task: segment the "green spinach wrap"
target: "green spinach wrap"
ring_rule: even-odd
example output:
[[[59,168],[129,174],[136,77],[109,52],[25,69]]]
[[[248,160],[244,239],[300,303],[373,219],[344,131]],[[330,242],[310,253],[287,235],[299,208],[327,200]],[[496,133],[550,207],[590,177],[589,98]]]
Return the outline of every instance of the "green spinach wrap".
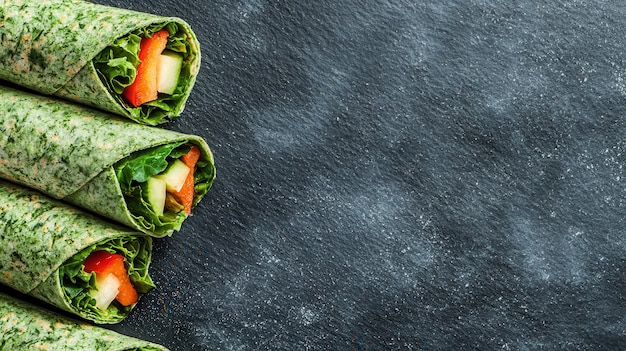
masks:
[[[150,126],[141,125],[128,120],[115,118],[104,112],[59,100],[0,86],[0,177],[41,191],[57,199],[61,199],[157,237],[169,235],[178,230],[193,208],[209,190],[215,177],[215,170],[212,154],[207,144],[201,137]]]
[[[0,350],[17,350],[78,351],[94,350],[101,351],[168,351],[163,346],[131,337],[100,327],[93,326],[73,319],[62,316],[6,294],[0,293]]]
[[[147,272],[152,254],[152,240],[150,236],[119,226],[110,224],[95,216],[88,214],[57,200],[52,199],[36,191],[0,180],[0,282],[24,294],[28,294],[57,307],[97,323],[115,323],[124,319],[131,312],[139,297],[155,287]],[[103,261],[104,255],[121,260],[121,276],[114,271],[114,262]],[[135,290],[134,300],[120,301],[119,293],[128,292],[127,288]]]
[[[37,1],[5,0],[0,10],[0,78],[31,89],[46,95],[54,95],[111,112],[144,124],[155,125],[180,115],[192,89],[200,66],[201,55],[198,41],[189,25],[180,18],[166,17],[100,5],[78,0],[53,0]]]

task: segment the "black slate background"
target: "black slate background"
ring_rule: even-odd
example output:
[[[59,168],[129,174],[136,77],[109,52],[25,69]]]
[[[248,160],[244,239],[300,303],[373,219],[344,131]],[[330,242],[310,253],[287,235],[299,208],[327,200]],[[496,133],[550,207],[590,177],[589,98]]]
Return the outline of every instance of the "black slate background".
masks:
[[[156,242],[152,274],[159,288],[146,296],[127,320],[111,329],[163,344],[173,350],[449,350],[453,349],[510,350],[626,350],[626,242],[625,238],[626,84],[626,5],[620,1],[302,1],[100,0],[96,3],[185,18],[192,25],[202,44],[203,67],[183,118],[164,127],[204,136],[214,151],[218,170],[217,182],[179,234]]]

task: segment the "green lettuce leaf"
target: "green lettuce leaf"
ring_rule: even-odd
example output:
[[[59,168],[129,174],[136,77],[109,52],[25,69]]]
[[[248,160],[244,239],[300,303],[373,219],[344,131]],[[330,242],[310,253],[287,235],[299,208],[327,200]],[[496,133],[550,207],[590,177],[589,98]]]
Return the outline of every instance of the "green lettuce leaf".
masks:
[[[95,273],[86,273],[83,268],[83,263],[90,253],[98,250],[102,250],[123,255],[126,259],[127,270],[134,287],[141,296],[156,287],[148,274],[148,269],[151,258],[151,239],[147,237],[125,237],[114,239],[88,247],[67,261],[59,268],[59,272],[64,292],[75,308],[81,312],[91,316],[116,320],[122,320],[130,311],[133,306],[123,306],[114,301],[107,310],[102,310],[96,307],[96,301],[89,295],[89,291],[95,288]]]
[[[194,182],[195,196],[194,201],[194,205],[207,193],[211,186],[215,175],[215,169],[206,161],[200,159],[196,165]]]
[[[160,174],[168,167],[168,158],[179,157],[178,153],[172,155],[173,150],[184,143],[180,143],[168,144],[146,150],[139,151],[124,159],[116,165],[118,179],[123,189],[130,189],[133,181],[141,183],[147,181],[149,177]]]
[[[194,54],[190,47],[185,34],[176,23],[169,23],[165,25],[157,24],[140,29],[124,37],[119,38],[97,55],[93,60],[93,64],[102,80],[115,97],[131,114],[136,120],[145,122],[149,124],[156,124],[178,108],[180,102],[185,96],[185,92],[192,79],[190,63],[194,58]],[[157,100],[146,103],[139,107],[134,107],[128,104],[121,96],[123,89],[133,83],[137,73],[136,68],[140,61],[138,56],[141,38],[150,37],[156,32],[164,28],[168,29],[169,35],[166,49],[183,54],[183,65],[176,90],[172,95],[160,94]]]
[[[101,74],[106,80],[107,85],[111,90],[117,94],[121,94],[125,88],[133,82],[137,73],[137,67],[140,61],[138,57],[141,39],[139,35],[132,33],[125,37],[115,40],[113,44],[101,52],[94,60],[95,66]]]

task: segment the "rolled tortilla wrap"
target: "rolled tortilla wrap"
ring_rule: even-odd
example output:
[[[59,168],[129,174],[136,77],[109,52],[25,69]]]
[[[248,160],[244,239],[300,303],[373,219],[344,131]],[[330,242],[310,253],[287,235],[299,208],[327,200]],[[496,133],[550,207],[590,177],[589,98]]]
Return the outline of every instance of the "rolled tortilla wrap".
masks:
[[[69,99],[123,116],[145,124],[155,125],[180,115],[196,80],[201,58],[199,44],[190,26],[180,18],[166,17],[100,5],[78,0],[56,0],[34,1],[6,0],[0,10],[0,78],[45,94]],[[166,49],[161,53],[169,53],[182,60],[176,61],[183,66],[169,69],[181,73],[174,83],[175,91],[166,93],[160,93],[157,99],[135,107],[122,97],[123,90],[136,80],[139,61],[140,41],[164,28],[169,32]]]
[[[215,176],[213,157],[207,144],[201,137],[138,124],[131,121],[117,118],[97,110],[59,100],[0,86],[0,177],[41,191],[57,199],[62,199],[146,233],[156,236],[170,235],[180,228],[190,211],[184,210],[179,202],[173,200],[170,191],[161,196],[166,198],[167,209],[152,209],[149,196],[157,192],[147,193],[146,184],[154,176],[169,172],[170,166],[193,146],[200,152],[200,157],[189,173],[193,170],[192,201],[188,208],[195,206],[209,189]]]
[[[61,315],[3,293],[0,293],[0,350],[20,350],[75,351],[96,350],[119,351],[168,351],[163,346],[117,333],[107,329],[90,325]]]
[[[135,304],[123,306],[115,302],[103,309],[97,307],[93,295],[97,290],[96,274],[85,272],[84,261],[92,252],[105,250],[124,256],[127,273],[139,297],[152,289],[154,285],[148,273],[148,269],[152,252],[152,242],[150,236],[119,226],[108,223],[99,218],[37,192],[5,181],[0,181],[0,283],[81,317],[99,323],[115,323],[120,321],[130,313]]]

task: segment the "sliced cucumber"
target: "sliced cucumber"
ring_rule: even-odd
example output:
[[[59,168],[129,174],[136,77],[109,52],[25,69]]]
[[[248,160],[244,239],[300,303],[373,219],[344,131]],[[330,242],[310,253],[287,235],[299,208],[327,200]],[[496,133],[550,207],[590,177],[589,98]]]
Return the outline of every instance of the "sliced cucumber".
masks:
[[[147,194],[147,200],[150,205],[156,214],[159,216],[163,215],[165,203],[166,195],[166,181],[157,177],[150,177],[147,182],[146,190]]]
[[[172,51],[164,50],[159,57],[157,72],[157,88],[158,92],[171,95],[174,93],[178,83],[183,61],[183,56]]]
[[[168,168],[165,172],[154,177],[161,179],[165,181],[167,191],[177,192],[181,190],[190,171],[190,168],[181,161],[176,159]]]
[[[119,293],[119,288],[121,284],[117,277],[116,278],[114,274],[110,273],[102,278],[96,278],[96,289],[90,291],[90,295],[96,300],[96,307],[102,310],[106,310]]]

